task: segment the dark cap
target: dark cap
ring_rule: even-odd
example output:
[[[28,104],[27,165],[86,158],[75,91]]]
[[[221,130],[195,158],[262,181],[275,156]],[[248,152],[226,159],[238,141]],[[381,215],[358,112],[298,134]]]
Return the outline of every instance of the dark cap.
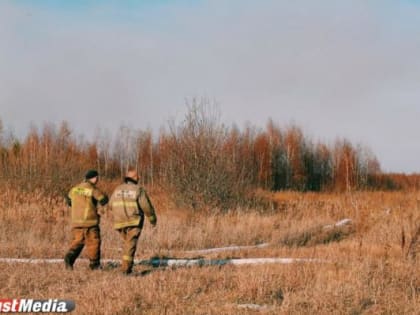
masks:
[[[95,170],[88,170],[85,175],[85,179],[91,179],[98,176],[99,175],[97,171]]]

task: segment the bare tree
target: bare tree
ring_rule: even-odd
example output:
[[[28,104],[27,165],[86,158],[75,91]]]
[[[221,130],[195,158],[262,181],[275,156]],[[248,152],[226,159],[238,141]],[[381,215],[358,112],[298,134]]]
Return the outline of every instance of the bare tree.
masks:
[[[172,187],[183,202],[195,209],[201,209],[207,207],[220,207],[228,205],[235,197],[236,192],[241,190],[235,170],[235,166],[232,162],[232,156],[226,155],[225,146],[228,130],[220,121],[220,114],[217,107],[206,99],[193,99],[187,106],[188,111],[184,119],[178,127],[173,120],[170,125],[171,138],[167,143],[170,154],[167,169],[169,171],[168,184]]]

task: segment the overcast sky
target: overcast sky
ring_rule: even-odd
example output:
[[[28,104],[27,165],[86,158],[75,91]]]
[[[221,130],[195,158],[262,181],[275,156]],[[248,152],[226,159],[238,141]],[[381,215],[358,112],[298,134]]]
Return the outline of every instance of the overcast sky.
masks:
[[[263,129],[269,117],[283,127],[295,122],[308,137],[330,143],[339,137],[345,137],[353,143],[367,146],[376,154],[384,171],[403,172],[420,172],[420,1],[410,0],[317,0],[206,0],[95,1],[25,0],[0,0],[0,117],[6,128],[19,136],[25,135],[31,122],[40,127],[45,122],[68,121],[76,133],[92,137],[98,127],[115,132],[122,123],[141,129],[152,128],[156,133],[172,117],[181,120],[186,110],[185,100],[194,97],[207,97],[219,103],[223,122],[243,127],[248,122]]]

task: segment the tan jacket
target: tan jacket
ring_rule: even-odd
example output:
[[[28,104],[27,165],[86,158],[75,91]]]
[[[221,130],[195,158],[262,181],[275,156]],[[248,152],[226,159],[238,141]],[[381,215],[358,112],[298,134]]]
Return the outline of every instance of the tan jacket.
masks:
[[[72,227],[90,227],[94,226],[99,225],[99,216],[97,211],[97,207],[98,201],[101,205],[105,205],[108,201],[107,196],[103,193],[94,185],[88,181],[84,181],[71,189],[68,195],[69,204],[71,205],[71,215]]]
[[[110,206],[114,219],[114,229],[120,229],[126,227],[137,226],[139,225],[144,215],[146,215],[152,225],[155,225],[157,220],[154,208],[145,190],[141,187],[133,182],[127,181],[127,182],[116,187],[110,199]]]

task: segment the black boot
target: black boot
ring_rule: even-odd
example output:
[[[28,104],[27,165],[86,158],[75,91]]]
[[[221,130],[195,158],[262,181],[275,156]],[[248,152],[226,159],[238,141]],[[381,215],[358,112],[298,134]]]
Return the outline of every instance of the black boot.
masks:
[[[68,270],[73,270],[74,258],[72,257],[72,253],[70,252],[66,254],[64,258],[65,268]]]
[[[100,261],[98,260],[91,260],[89,266],[90,269],[92,270],[96,270],[101,269]]]

